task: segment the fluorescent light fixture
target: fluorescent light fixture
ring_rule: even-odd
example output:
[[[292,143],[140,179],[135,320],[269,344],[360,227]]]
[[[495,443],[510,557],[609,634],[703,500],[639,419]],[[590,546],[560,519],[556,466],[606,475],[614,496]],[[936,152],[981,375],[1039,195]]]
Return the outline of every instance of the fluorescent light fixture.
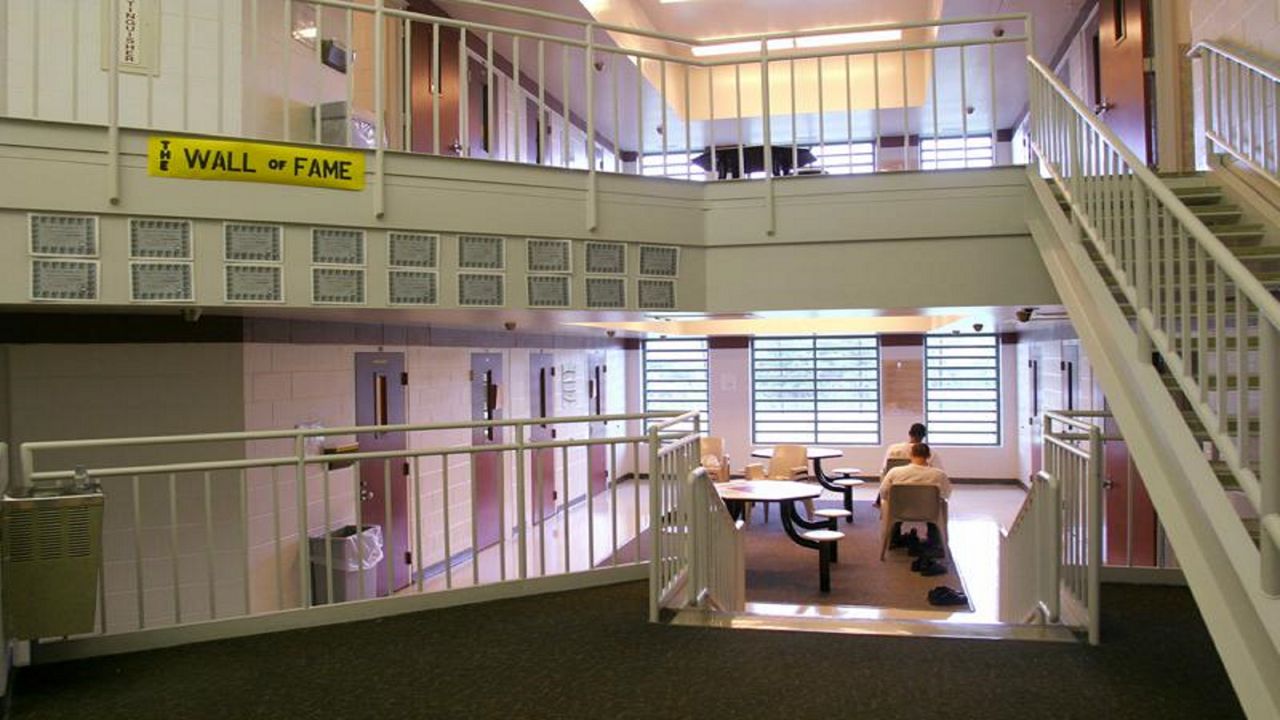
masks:
[[[297,39],[315,39],[318,34],[318,29],[313,25],[299,28],[293,31],[293,36]]]
[[[868,31],[815,35],[796,38],[784,38],[768,40],[767,44],[770,51],[780,51],[800,49],[810,49],[835,46],[897,41],[902,38],[902,30],[878,30]],[[695,46],[690,49],[695,57],[709,57],[725,55],[754,53],[760,49],[760,41],[735,41],[723,43]]]

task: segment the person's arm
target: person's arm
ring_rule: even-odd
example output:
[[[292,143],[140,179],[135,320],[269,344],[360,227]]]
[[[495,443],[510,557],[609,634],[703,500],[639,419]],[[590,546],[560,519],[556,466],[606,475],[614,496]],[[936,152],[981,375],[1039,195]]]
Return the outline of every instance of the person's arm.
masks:
[[[940,477],[939,485],[942,498],[947,500],[951,496],[952,490],[952,485],[949,478],[945,472],[939,471]]]

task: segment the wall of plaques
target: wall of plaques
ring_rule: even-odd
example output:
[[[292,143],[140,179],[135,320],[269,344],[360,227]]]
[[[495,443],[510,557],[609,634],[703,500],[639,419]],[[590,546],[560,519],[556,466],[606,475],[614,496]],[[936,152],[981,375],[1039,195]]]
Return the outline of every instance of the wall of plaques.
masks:
[[[197,303],[215,293],[227,304],[296,304],[399,307],[503,307],[665,310],[676,309],[681,249],[672,245],[460,234],[447,236],[436,233],[392,230],[386,232],[337,227],[287,227],[279,224],[231,221],[219,222],[218,248],[201,249],[196,232],[209,233],[211,224],[187,219],[138,217],[108,218],[105,255],[98,216],[30,213],[28,219],[29,300],[35,301],[88,302],[126,298],[131,303]],[[204,265],[209,260],[219,263],[220,274]],[[286,264],[286,244],[294,255],[292,266]],[[198,290],[199,278],[214,286]],[[296,289],[292,299],[285,295],[288,287]],[[103,294],[104,270],[108,286]]]

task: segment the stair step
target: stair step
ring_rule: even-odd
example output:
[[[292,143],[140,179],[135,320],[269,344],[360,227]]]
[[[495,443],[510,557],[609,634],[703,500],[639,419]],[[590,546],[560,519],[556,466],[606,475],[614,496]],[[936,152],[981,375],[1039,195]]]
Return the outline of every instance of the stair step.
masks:
[[[1209,185],[1204,186],[1195,186],[1171,188],[1176,196],[1187,206],[1219,203],[1223,196],[1221,189]]]
[[[1263,226],[1254,224],[1236,224],[1232,225],[1218,225],[1214,227],[1214,233],[1223,243],[1232,248],[1243,245],[1250,245],[1261,241],[1265,234]]]
[[[1235,488],[1239,487],[1237,480],[1227,464],[1223,461],[1210,461],[1210,465],[1220,484],[1225,487],[1230,488]]]
[[[1181,392],[1181,388],[1177,383],[1176,379],[1171,376],[1164,376],[1164,382],[1167,388],[1173,391]],[[1230,375],[1227,379],[1227,390],[1233,391],[1239,388],[1239,378],[1235,375]],[[1250,375],[1247,382],[1249,390],[1257,390],[1260,386],[1260,377],[1256,375]],[[1215,375],[1211,375],[1207,378],[1210,391],[1216,390],[1220,383],[1220,377]]]
[[[1209,439],[1206,437],[1202,438],[1201,434],[1207,435],[1202,422],[1197,414],[1193,411],[1183,411],[1182,414],[1185,422],[1192,428],[1198,439]],[[1250,434],[1257,434],[1260,430],[1260,422],[1258,418],[1251,418],[1247,421]],[[1239,427],[1238,421],[1234,419],[1230,419],[1227,423],[1227,432],[1232,434],[1236,433]]]
[[[1242,217],[1242,211],[1238,206],[1218,203],[1219,204],[1198,205],[1190,207],[1192,213],[1207,225],[1214,225],[1230,223],[1237,223]]]

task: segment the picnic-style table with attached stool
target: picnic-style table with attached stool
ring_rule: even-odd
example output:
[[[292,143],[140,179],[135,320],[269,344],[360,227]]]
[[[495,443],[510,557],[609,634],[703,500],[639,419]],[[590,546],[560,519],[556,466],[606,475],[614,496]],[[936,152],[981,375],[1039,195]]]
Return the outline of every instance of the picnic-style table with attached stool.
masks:
[[[844,517],[849,524],[853,524],[852,487],[862,484],[862,481],[848,477],[861,473],[859,468],[841,468],[833,471],[841,476],[837,478],[826,475],[821,464],[823,459],[830,459],[843,456],[843,452],[835,448],[823,447],[806,447],[806,456],[813,464],[813,477],[826,489],[841,494],[844,507],[843,511],[832,509],[819,509],[814,514],[829,519]],[[774,448],[753,448],[752,457],[765,458],[773,458]]]
[[[822,491],[813,485],[799,482],[770,480],[744,481],[739,480],[714,485],[720,496],[726,503],[735,519],[741,519],[745,503],[779,503],[784,531],[792,541],[804,547],[819,551],[820,588],[822,592],[830,592],[830,563],[838,561],[837,543],[845,534],[836,530],[836,518],[831,518],[816,522],[801,517],[796,505],[801,500],[817,498]]]

